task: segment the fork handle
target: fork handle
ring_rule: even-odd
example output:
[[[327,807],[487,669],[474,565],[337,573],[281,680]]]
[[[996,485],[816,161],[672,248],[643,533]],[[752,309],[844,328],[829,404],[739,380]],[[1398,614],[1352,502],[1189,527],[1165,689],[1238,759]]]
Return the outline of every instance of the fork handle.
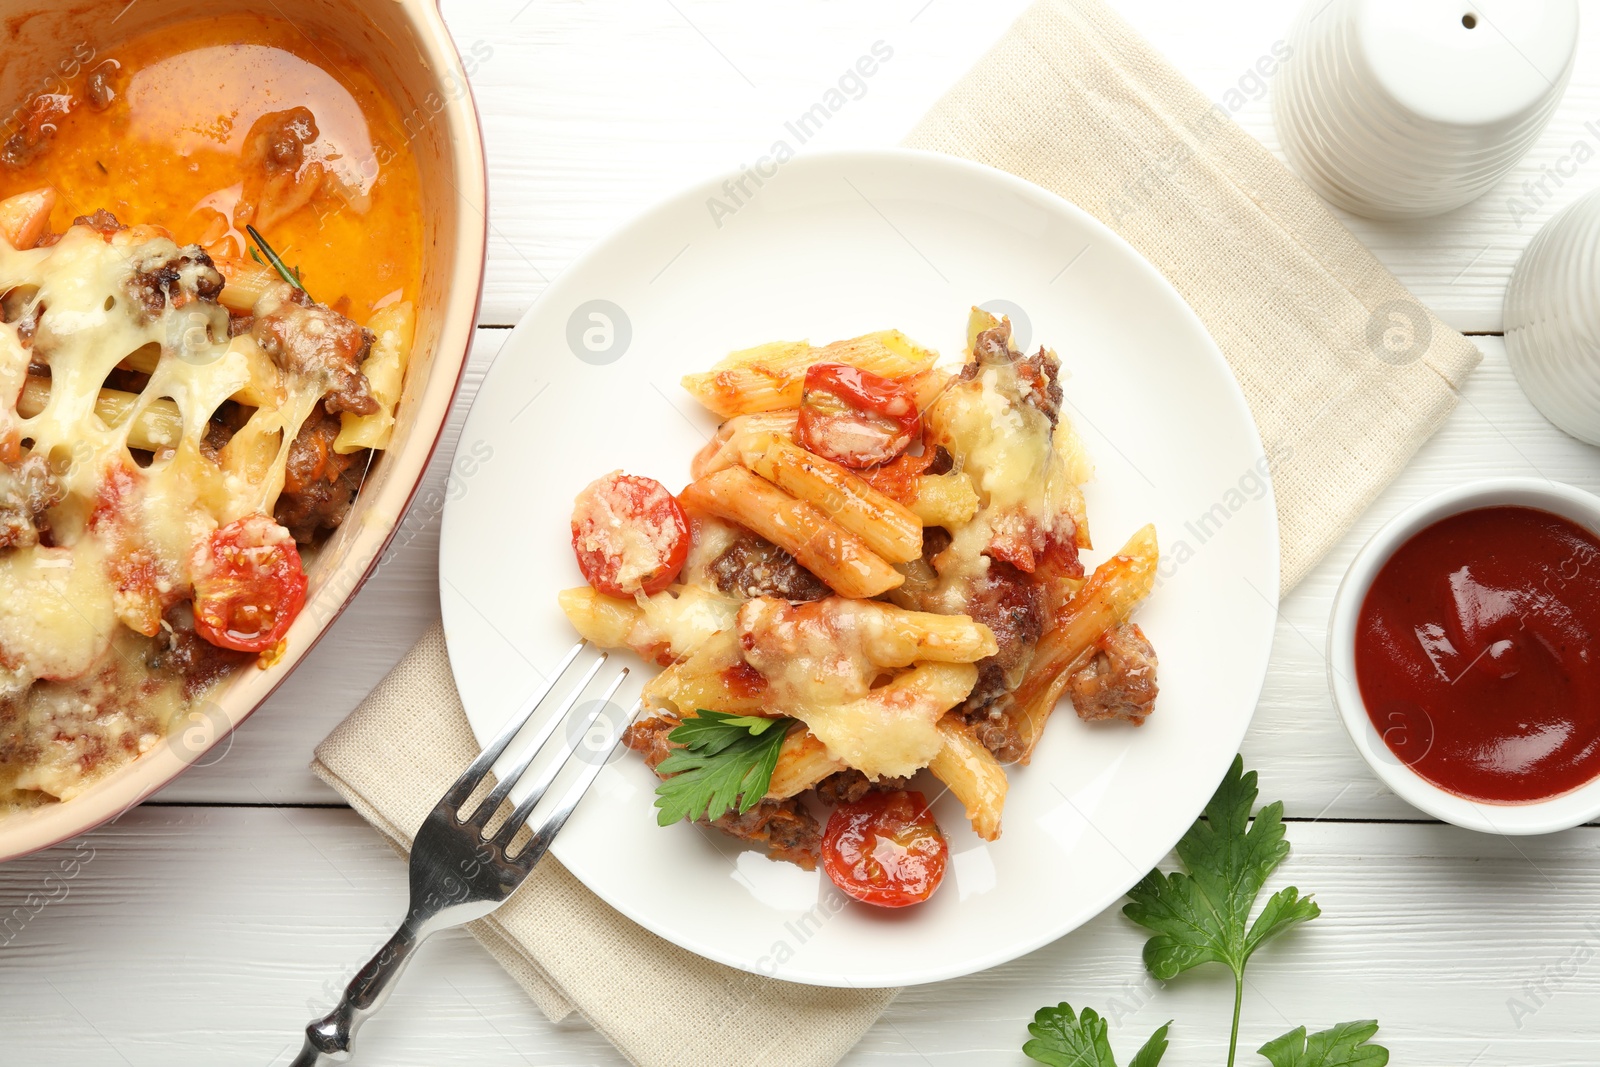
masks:
[[[289,1067],[322,1067],[327,1064],[347,1063],[350,1059],[350,1047],[360,1026],[380,1009],[399,976],[430,931],[419,931],[408,920],[366,964],[347,986],[337,1006],[327,1015],[308,1024],[303,1049]]]

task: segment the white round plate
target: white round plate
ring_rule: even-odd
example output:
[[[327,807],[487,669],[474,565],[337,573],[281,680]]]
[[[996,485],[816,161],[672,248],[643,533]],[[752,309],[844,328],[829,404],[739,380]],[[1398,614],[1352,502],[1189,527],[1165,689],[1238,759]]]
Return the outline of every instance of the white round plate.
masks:
[[[1066,372],[1064,413],[1080,428],[1098,469],[1086,492],[1097,563],[1147,520],[1156,523],[1164,557],[1158,588],[1136,616],[1160,654],[1160,700],[1146,725],[1081,724],[1068,706],[1055,715],[1030,766],[1011,768],[1003,837],[991,844],[975,838],[954,799],[945,795],[933,809],[952,846],[946,882],[928,903],[896,912],[846,902],[822,874],[780,863],[693,825],[656,826],[652,774],[629,752],[607,766],[552,851],[577,878],[623,914],[686,950],[746,970],[815,985],[872,987],[934,982],[994,966],[1061,937],[1112,904],[1161,859],[1202,810],[1237,750],[1261,690],[1273,633],[1278,581],[1277,526],[1261,445],[1243,398],[1213,341],[1171,285],[1123,241],[1080,209],[1020,179],[959,159],[900,150],[803,155],[757,182],[715,179],[652,209],[591,250],[553,283],[508,338],[466,420],[448,494],[441,543],[441,598],[450,658],[467,714],[479,741],[492,736],[576,640],[555,602],[558,590],[583,583],[570,550],[570,503],[588,481],[617,468],[683,487],[691,458],[717,425],[677,384],[733,350],[781,338],[826,342],[892,326],[959,362],[971,304],[1012,307],[1019,342],[1055,348]],[[615,653],[636,668],[621,696],[629,704],[655,668]]]

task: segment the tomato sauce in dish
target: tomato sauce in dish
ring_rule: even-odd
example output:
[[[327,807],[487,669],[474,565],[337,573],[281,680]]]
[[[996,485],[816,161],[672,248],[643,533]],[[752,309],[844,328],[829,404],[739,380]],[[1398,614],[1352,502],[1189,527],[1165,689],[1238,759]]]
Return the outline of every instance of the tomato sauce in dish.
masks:
[[[310,37],[285,20],[230,14],[148,32],[96,51],[83,45],[71,73],[25,103],[0,137],[22,134],[0,150],[0,198],[44,186],[57,191],[50,228],[65,232],[75,217],[106,208],[126,225],[152,223],[167,229],[180,245],[196,241],[218,260],[245,258],[250,248],[244,226],[251,221],[288,264],[299,269],[314,298],[362,324],[376,308],[398,300],[418,300],[422,247],[420,180],[410,146],[412,133],[366,68],[332,39]],[[272,119],[298,109],[310,118],[298,127],[305,141],[292,182],[263,189],[261,151]],[[254,212],[240,212],[241,201],[255,204]]]
[[[1461,512],[1427,527],[1405,542],[1379,571],[1363,603],[1357,622],[1355,653],[1357,683],[1370,719],[1394,756],[1429,781],[1466,799],[1502,803],[1535,801],[1566,793],[1600,775],[1600,538],[1568,519],[1528,507],[1500,506]]]

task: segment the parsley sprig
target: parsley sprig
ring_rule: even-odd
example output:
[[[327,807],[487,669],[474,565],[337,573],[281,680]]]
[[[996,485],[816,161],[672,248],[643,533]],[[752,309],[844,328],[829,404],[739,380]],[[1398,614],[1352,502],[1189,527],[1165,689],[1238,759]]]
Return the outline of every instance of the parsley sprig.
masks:
[[[1147,970],[1164,981],[1205,962],[1219,962],[1231,968],[1235,982],[1233,1025],[1228,1064],[1234,1063],[1243,993],[1243,975],[1249,959],[1263,943],[1321,914],[1318,905],[1291,886],[1274,893],[1252,925],[1249,917],[1266,880],[1290,853],[1282,821],[1282,802],[1270,803],[1251,820],[1251,810],[1258,796],[1256,772],[1244,773],[1242,759],[1237,757],[1204,812],[1175,848],[1187,871],[1165,875],[1154,869],[1129,892],[1131,902],[1122,909],[1130,920],[1155,932],[1142,952]]]
[[[713,820],[732,810],[744,815],[766,795],[791,719],[733,715],[702,709],[670,732],[667,740],[685,746],[673,752],[656,767],[659,774],[670,775],[657,785],[658,824],[668,826],[685,818]]]
[[[1244,970],[1250,958],[1264,943],[1320,915],[1319,905],[1290,886],[1271,895],[1252,923],[1251,917],[1266,881],[1289,854],[1279,801],[1250,816],[1258,795],[1256,772],[1244,772],[1242,759],[1237,757],[1203,813],[1175,848],[1185,870],[1166,874],[1154,869],[1130,891],[1124,915],[1154,933],[1143,949],[1144,965],[1155,978],[1165,981],[1208,961],[1226,965],[1235,977],[1235,997],[1227,1064],[1235,1064],[1242,1002]],[[1257,1049],[1273,1067],[1386,1067],[1388,1050],[1372,1042],[1379,1024],[1369,1020],[1343,1023],[1313,1034],[1300,1026]],[[1050,1067],[1115,1067],[1103,1020],[1087,1007],[1079,1015],[1067,1003],[1041,1009],[1028,1029],[1033,1037],[1022,1049],[1027,1056]],[[1158,1029],[1135,1056],[1129,1067],[1157,1067],[1166,1050],[1168,1024]]]

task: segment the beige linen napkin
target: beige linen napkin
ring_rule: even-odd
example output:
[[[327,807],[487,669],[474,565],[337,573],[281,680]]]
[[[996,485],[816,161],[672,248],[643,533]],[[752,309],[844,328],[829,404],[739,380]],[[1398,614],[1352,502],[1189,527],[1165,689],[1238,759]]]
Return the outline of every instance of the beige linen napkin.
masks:
[[[1010,171],[1064,195],[1117,229],[1171,279],[1209,328],[1244,388],[1275,469],[1285,589],[1298,580],[1454,406],[1455,387],[1479,357],[1472,345],[1424,311],[1295,178],[1095,0],[1041,0],[940,103],[911,136],[910,145],[960,154]],[[841,1058],[892,999],[895,990],[818,990],[745,974],[681,951],[613,912],[548,857],[507,905],[471,929],[553,1020],[575,1009],[641,1067],[825,1066]],[[436,626],[367,700],[318,747],[313,768],[402,851],[437,797],[477,752],[455,690],[441,631]]]

